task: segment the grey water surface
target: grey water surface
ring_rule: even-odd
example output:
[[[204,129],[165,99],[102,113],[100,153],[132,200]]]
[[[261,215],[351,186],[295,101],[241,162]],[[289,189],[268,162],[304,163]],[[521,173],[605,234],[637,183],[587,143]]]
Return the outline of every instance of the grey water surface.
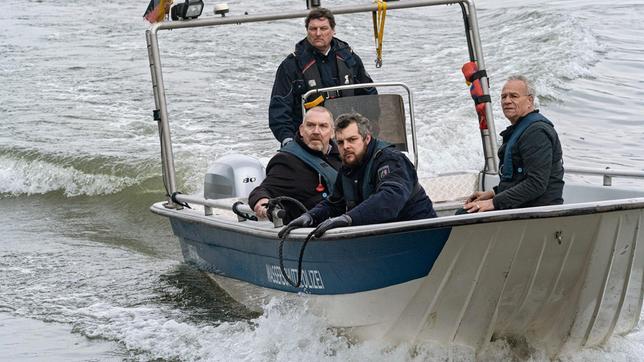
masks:
[[[332,361],[395,360],[399,361],[474,360],[472,353],[424,344],[383,345],[375,342],[352,343],[306,311],[306,307],[275,300],[259,315],[239,306],[205,276],[182,262],[181,253],[167,221],[148,212],[149,205],[163,199],[157,127],[151,116],[154,105],[144,33],[149,26],[141,17],[148,1],[6,0],[0,16],[0,293],[0,360],[14,361],[195,360],[325,360]],[[542,112],[554,122],[561,137],[566,165],[644,170],[644,15],[643,1],[518,1],[484,0],[476,1],[486,64],[491,83],[497,132],[508,126],[497,101],[505,76],[521,72],[535,79]],[[278,147],[267,126],[267,104],[276,67],[305,33],[301,19],[257,25],[232,25],[217,29],[177,30],[159,34],[179,186],[183,192],[199,192],[204,171],[219,156],[239,151],[267,160]],[[475,113],[459,69],[467,60],[459,6],[443,6],[433,9],[390,11],[386,20],[383,67],[377,70],[370,15],[338,16],[337,37],[349,41],[376,81],[404,81],[415,91],[421,175],[482,167],[483,160]],[[640,326],[630,335],[613,337],[605,347],[568,353],[559,358],[566,361],[606,360],[621,361],[644,360],[644,335]],[[499,339],[479,359],[546,360],[545,351]],[[232,15],[303,9],[305,1],[262,1],[229,1]],[[641,182],[625,179],[614,183],[634,187],[643,187]],[[330,7],[366,1],[322,1]],[[207,0],[204,16],[211,16],[214,3]]]

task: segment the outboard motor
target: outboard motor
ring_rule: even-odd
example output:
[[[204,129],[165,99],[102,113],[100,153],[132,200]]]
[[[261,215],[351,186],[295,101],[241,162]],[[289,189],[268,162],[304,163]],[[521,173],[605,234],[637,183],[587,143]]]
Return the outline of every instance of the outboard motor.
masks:
[[[231,154],[219,158],[208,170],[205,176],[204,183],[204,197],[207,199],[216,199],[236,197],[248,197],[251,191],[262,182],[265,177],[264,167],[258,159],[249,156],[237,154]]]

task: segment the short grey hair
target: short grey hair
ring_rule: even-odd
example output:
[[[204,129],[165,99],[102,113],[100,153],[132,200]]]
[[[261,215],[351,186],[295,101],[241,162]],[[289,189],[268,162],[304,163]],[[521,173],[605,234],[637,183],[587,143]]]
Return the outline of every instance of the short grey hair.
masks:
[[[363,139],[368,135],[372,134],[370,122],[366,117],[356,112],[342,114],[338,117],[335,122],[335,131],[346,129],[350,124],[355,123],[357,126],[359,134],[361,135]]]
[[[507,79],[507,81],[511,81],[516,80],[523,82],[526,86],[528,93],[527,95],[530,95],[534,97],[532,98],[536,98],[537,94],[536,93],[536,89],[532,81],[527,78],[526,76],[519,74],[513,74],[515,75],[510,75]]]
[[[326,108],[322,106],[316,106],[306,111],[306,112],[304,116],[305,121],[308,117],[308,114],[312,112],[326,112],[329,118],[329,122],[330,122],[332,126],[333,124],[334,117],[331,111]]]

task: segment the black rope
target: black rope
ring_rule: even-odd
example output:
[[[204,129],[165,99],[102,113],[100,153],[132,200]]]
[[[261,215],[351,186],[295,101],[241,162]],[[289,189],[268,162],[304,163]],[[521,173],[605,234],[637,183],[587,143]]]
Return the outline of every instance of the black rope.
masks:
[[[308,234],[301,247],[298,260],[297,276],[297,280],[295,283],[287,274],[284,266],[283,253],[283,247],[288,235],[293,229],[298,228],[295,226],[287,226],[280,241],[278,251],[280,271],[287,282],[293,287],[297,288],[301,285],[302,279],[302,272],[303,256],[308,242],[313,238],[317,228]],[[268,202],[268,206],[269,210],[277,205],[279,205],[282,209],[286,209],[281,202],[285,201],[290,202],[298,206],[303,213],[309,211],[299,200],[286,196],[280,196],[270,199]]]
[[[308,211],[308,209],[298,200],[294,198],[286,196],[279,196],[268,200],[267,207],[269,211],[268,215],[272,215],[272,211],[275,206],[278,206],[284,210],[286,210],[286,208],[282,202],[287,201],[292,203],[299,207],[299,208],[302,212],[303,213]]]
[[[187,202],[182,202],[176,199],[176,196],[179,194],[181,194],[181,192],[174,192],[171,196],[171,200],[177,204],[184,207],[191,209],[191,208]]]
[[[232,206],[232,211],[238,216],[247,220],[258,221],[258,218],[254,215],[248,214],[238,210],[238,206],[244,204],[244,203],[240,201],[236,201]]]
[[[279,245],[279,263],[281,272],[286,281],[293,287],[297,288],[301,285],[302,277],[302,265],[304,252],[306,247],[308,243],[313,237],[317,229],[314,230],[310,233],[307,236],[301,247],[299,256],[298,261],[297,278],[297,282],[293,282],[287,274],[284,267],[283,258],[283,245],[288,235],[295,227],[287,228],[282,238]]]
[[[462,12],[464,23],[466,39],[467,40],[469,56],[471,61],[475,61],[474,51],[473,48],[471,36],[470,31],[471,33],[471,27],[470,25],[467,11],[463,3],[459,3]]]
[[[165,194],[167,197],[171,197],[167,183],[166,178],[166,170],[165,163],[163,162],[161,162],[162,174],[162,182],[165,190]],[[160,138],[161,154],[163,154],[163,139],[161,136]]]
[[[162,135],[162,125],[159,121],[161,120],[159,110],[155,109],[153,112],[153,119],[158,122],[160,146],[160,152],[163,157],[165,155],[164,150],[164,143]],[[172,199],[172,195],[170,195],[169,189],[167,184],[166,175],[166,170],[165,163],[161,161],[162,175],[162,180],[165,191],[166,196]]]

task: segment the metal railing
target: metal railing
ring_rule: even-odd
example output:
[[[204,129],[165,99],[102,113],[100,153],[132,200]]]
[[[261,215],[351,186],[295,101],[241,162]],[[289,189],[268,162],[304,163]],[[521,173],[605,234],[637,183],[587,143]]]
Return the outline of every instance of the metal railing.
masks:
[[[615,177],[638,178],[644,180],[644,171],[635,171],[625,170],[611,169],[607,166],[605,169],[597,168],[575,167],[565,167],[565,173],[578,174],[597,176],[601,176],[603,179],[603,186],[612,186],[612,179]]]
[[[383,82],[379,83],[366,83],[345,85],[315,89],[311,89],[302,95],[302,115],[306,112],[304,105],[306,98],[313,94],[336,91],[355,89],[368,87],[372,87],[376,88],[381,87],[401,87],[406,90],[408,98],[408,104],[410,119],[410,127],[412,139],[412,148],[414,156],[414,165],[418,170],[418,157],[414,107],[413,96],[410,88],[405,83],[397,82]]]

